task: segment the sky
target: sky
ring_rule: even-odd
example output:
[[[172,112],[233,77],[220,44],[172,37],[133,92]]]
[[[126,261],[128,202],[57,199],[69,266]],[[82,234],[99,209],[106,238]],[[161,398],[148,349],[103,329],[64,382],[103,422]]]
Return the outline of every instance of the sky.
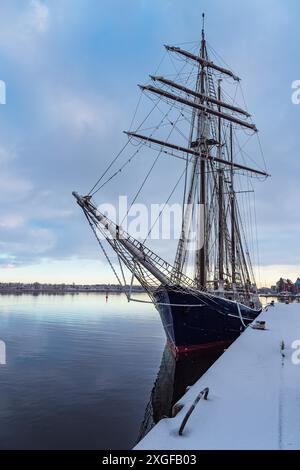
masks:
[[[299,189],[300,107],[292,103],[292,82],[300,78],[299,57],[300,39],[299,34],[300,6],[298,0],[243,0],[85,0],[0,0],[0,79],[6,82],[6,104],[0,107],[0,282],[113,282],[113,278],[85,221],[71,194],[74,189],[84,193],[91,188],[114,154],[127,141],[122,131],[129,128],[139,94],[136,84],[145,82],[149,74],[155,71],[163,55],[163,44],[174,44],[200,40],[201,13],[206,12],[206,28],[208,41],[241,77],[248,107],[254,115],[271,178],[256,187],[256,201],[260,264],[260,284],[272,284],[281,276],[295,279],[300,273],[299,229],[300,223]],[[118,181],[120,194],[126,194],[126,181]]]

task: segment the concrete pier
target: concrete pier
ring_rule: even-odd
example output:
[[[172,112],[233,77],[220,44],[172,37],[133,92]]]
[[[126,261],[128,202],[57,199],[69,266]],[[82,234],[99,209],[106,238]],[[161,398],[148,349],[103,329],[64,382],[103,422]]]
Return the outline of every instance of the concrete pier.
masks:
[[[162,419],[134,449],[167,449],[171,450],[192,449],[300,449],[300,303],[286,305],[277,304],[261,314],[258,319],[266,322],[266,330],[253,329],[249,327],[225,352],[214,364],[188,391],[177,404],[184,405],[175,417]],[[188,419],[181,436],[179,430],[186,415],[200,392],[208,387],[209,391],[206,401],[202,396]]]

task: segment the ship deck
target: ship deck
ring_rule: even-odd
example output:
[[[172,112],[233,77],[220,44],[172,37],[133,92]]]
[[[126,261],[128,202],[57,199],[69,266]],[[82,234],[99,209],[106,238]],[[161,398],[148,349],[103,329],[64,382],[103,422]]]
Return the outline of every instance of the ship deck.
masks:
[[[261,313],[258,319],[266,321],[266,330],[247,329],[225,352],[214,364],[188,391],[178,403],[185,405],[175,417],[162,419],[135,448],[136,450],[149,449],[166,449],[171,450],[192,449],[197,450],[228,449],[232,450],[245,449],[300,449],[300,304],[278,304]],[[201,399],[196,406],[189,419],[181,436],[178,431],[185,416],[195,399],[205,387],[209,388],[207,400]]]

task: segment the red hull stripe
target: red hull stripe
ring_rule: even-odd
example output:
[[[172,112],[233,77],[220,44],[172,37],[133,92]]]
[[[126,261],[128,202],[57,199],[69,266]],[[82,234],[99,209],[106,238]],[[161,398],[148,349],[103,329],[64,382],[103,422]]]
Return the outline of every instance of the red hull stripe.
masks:
[[[232,344],[233,340],[220,340],[222,341],[218,341],[206,343],[195,345],[180,346],[176,346],[168,341],[168,345],[172,351],[176,354],[181,354],[198,351],[204,350],[204,351],[221,349],[227,347],[231,344]]]

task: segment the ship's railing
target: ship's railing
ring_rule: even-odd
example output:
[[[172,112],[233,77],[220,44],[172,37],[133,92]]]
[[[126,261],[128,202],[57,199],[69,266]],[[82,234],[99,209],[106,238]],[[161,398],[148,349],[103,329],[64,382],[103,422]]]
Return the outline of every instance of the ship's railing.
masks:
[[[174,269],[172,265],[171,265],[166,261],[161,258],[151,250],[142,243],[123,231],[122,234],[123,236],[126,235],[126,240],[133,244],[135,247],[139,249],[139,251],[146,255],[150,260],[154,262],[163,269],[167,271],[168,274],[172,275]],[[195,283],[194,280],[183,274],[180,274],[180,279],[184,281],[183,282],[191,287],[195,287]]]

